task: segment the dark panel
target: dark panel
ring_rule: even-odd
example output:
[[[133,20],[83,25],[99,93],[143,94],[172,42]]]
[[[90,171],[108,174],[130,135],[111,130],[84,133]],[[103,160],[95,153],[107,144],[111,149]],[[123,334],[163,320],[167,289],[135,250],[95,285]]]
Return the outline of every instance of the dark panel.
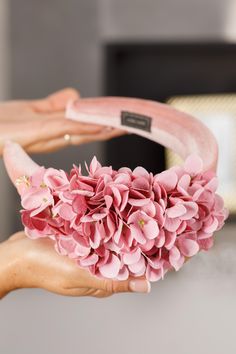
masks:
[[[159,44],[155,43],[145,44],[127,44],[108,44],[105,48],[106,57],[105,68],[106,77],[104,91],[106,95],[137,97],[156,100],[164,102],[170,97],[176,95],[181,95],[236,92],[236,45],[232,44],[214,43],[206,43],[184,44],[173,43]],[[132,166],[139,164],[154,172],[160,171],[165,168],[164,161],[164,149],[156,144],[136,136],[126,136],[107,143],[107,161],[117,167],[126,164]]]

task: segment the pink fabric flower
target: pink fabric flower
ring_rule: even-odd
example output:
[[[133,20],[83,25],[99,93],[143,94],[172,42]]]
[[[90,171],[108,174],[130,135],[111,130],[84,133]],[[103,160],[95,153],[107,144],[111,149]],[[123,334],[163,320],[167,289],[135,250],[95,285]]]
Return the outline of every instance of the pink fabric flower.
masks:
[[[186,258],[191,258],[201,250],[208,250],[213,244],[213,233],[222,227],[227,216],[222,198],[216,194],[217,180],[213,172],[202,172],[202,161],[196,156],[190,156],[182,167],[175,167],[154,176],[141,167],[137,167],[133,171],[128,168],[122,168],[116,171],[109,167],[104,167],[94,158],[88,168],[88,175],[83,177],[80,167],[74,166],[68,175],[62,170],[40,168],[28,179],[22,195],[22,221],[25,227],[26,234],[31,238],[48,237],[54,240],[56,249],[59,254],[66,255],[76,261],[79,266],[87,269],[96,276],[124,280],[131,276],[144,276],[151,281],[156,281],[164,277],[165,273],[172,269],[179,270],[184,263]]]

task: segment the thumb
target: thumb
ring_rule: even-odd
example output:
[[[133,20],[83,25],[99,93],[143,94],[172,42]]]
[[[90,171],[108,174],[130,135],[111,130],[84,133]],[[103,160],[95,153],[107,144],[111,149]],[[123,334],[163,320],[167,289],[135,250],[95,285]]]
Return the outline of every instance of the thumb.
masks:
[[[151,291],[151,287],[150,282],[145,279],[131,279],[124,281],[120,281],[108,280],[106,286],[107,290],[112,290],[112,293],[133,292],[142,293],[148,293]]]
[[[149,293],[151,291],[151,287],[150,282],[143,278],[130,278],[126,280],[122,281],[113,280],[107,279],[102,279],[95,277],[91,277],[89,287],[105,291],[111,294],[129,292],[145,293]],[[87,280],[87,287],[88,285],[88,278]]]
[[[18,178],[25,176],[29,176],[33,174],[39,167],[39,165],[34,162],[29,156],[21,147],[21,146],[16,143],[9,141],[8,140],[5,144],[3,151],[3,158],[6,169],[9,176],[14,185],[17,187],[19,193],[21,194],[21,190],[22,186],[17,186],[16,182]]]

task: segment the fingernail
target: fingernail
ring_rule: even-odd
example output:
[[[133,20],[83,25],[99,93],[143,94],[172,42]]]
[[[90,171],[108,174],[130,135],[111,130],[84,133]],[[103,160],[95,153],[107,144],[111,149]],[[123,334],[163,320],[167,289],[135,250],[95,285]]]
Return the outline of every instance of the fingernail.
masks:
[[[151,289],[151,285],[149,281],[145,280],[131,280],[129,284],[130,290],[134,292],[141,293],[150,293]]]

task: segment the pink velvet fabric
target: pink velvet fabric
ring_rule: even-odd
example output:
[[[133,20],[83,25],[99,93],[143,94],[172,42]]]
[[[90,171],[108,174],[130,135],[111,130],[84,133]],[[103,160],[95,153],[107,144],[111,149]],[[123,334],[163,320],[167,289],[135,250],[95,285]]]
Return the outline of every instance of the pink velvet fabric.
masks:
[[[66,114],[67,118],[80,121],[106,125],[122,129],[128,132],[134,133],[145,137],[173,150],[185,160],[191,154],[196,154],[203,160],[203,171],[212,170],[216,171],[218,154],[218,147],[215,138],[208,128],[197,119],[175,109],[168,105],[153,101],[132,98],[112,97],[99,97],[97,98],[83,98],[68,104]],[[123,111],[150,117],[152,120],[151,132],[145,131],[131,127],[125,126],[121,124],[121,116]]]

